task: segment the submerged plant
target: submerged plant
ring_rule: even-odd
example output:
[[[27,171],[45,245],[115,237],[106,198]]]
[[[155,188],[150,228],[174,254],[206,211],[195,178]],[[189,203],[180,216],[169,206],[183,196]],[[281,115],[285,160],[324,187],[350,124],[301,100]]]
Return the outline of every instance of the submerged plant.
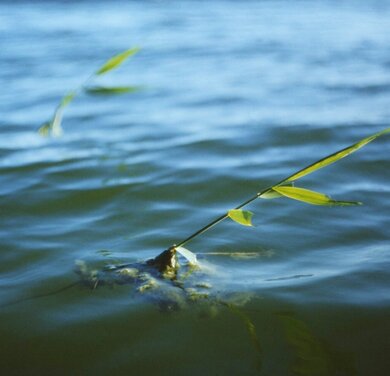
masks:
[[[296,172],[272,186],[266,188],[232,209],[220,216],[178,243],[173,245],[150,262],[163,272],[168,268],[172,268],[176,261],[176,251],[183,256],[191,263],[196,263],[196,255],[183,246],[192,240],[224,220],[228,218],[244,226],[252,226],[252,222],[253,212],[241,209],[259,198],[264,199],[271,199],[283,197],[304,202],[312,205],[331,206],[350,206],[361,205],[361,202],[349,201],[341,201],[335,200],[325,194],[313,191],[300,187],[295,186],[295,182],[301,178],[320,169],[330,165],[351,154],[377,138],[387,133],[390,133],[390,127],[380,132],[374,134],[361,140],[356,143],[323,158]]]
[[[62,133],[62,121],[64,109],[69,105],[80,92],[84,92],[95,95],[105,95],[131,93],[138,91],[140,87],[132,86],[120,86],[114,87],[94,86],[90,86],[90,82],[96,77],[103,75],[114,69],[118,68],[125,60],[134,55],[140,50],[136,47],[134,48],[128,49],[110,58],[98,69],[87,78],[85,82],[73,90],[65,94],[57,106],[51,119],[40,127],[38,131],[42,136],[60,136]]]

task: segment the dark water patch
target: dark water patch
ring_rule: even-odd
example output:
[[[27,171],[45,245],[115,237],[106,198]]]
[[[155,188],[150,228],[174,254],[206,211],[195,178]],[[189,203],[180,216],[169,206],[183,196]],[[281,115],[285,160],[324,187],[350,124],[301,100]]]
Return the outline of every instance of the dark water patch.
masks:
[[[390,92],[390,84],[383,82],[384,83],[370,84],[360,84],[352,85],[344,84],[328,86],[326,89],[332,91],[336,91],[350,93],[355,93],[359,95],[379,95],[385,93],[385,94]]]

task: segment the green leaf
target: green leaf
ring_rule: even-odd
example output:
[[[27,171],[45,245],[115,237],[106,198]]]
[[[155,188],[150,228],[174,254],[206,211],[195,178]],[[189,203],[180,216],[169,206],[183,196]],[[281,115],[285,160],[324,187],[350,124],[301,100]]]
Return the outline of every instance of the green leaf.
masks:
[[[96,87],[90,87],[85,89],[85,90],[88,94],[97,95],[109,95],[118,94],[133,93],[137,92],[141,90],[141,87],[133,86],[110,87],[104,87],[98,86]]]
[[[314,205],[337,206],[346,206],[361,205],[361,202],[337,201],[333,200],[328,196],[324,194],[317,192],[301,188],[295,187],[279,186],[272,188],[277,192],[286,197]]]
[[[282,197],[282,195],[273,189],[275,187],[271,187],[266,190],[262,192],[258,193],[258,197],[264,199],[273,199]],[[292,182],[288,184],[283,184],[283,186],[293,186],[294,184],[294,182]],[[278,183],[281,184],[283,183]],[[280,185],[275,185],[278,186]]]
[[[390,132],[390,127],[384,130],[366,138],[352,145],[334,153],[300,170],[287,178],[278,184],[282,184],[286,182],[291,182],[300,179],[302,177],[329,165],[336,162],[341,159],[356,151],[380,136]]]
[[[64,107],[68,105],[75,97],[77,93],[78,92],[74,91],[69,93],[63,97],[60,103],[60,107]]]
[[[274,189],[271,188],[266,191],[258,195],[259,198],[268,199],[280,198],[282,195],[274,190]]]
[[[51,121],[44,123],[38,130],[39,135],[43,136],[44,137],[52,136],[54,137],[58,137],[62,136],[63,132],[62,125],[61,127],[63,112],[63,108],[60,104],[60,106],[58,106],[55,112]]]
[[[242,225],[247,226],[252,226],[252,222],[251,222],[253,215],[253,213],[249,211],[238,209],[233,209],[228,211],[228,217],[232,219],[234,221]]]
[[[178,252],[189,261],[190,264],[196,265],[197,263],[197,258],[195,254],[187,249],[183,247],[175,247],[175,250]]]
[[[38,130],[39,134],[44,137],[52,136],[57,137],[61,136],[63,132],[61,124],[62,123],[63,111],[66,106],[72,101],[77,94],[77,90],[72,92],[70,92],[63,97],[60,102],[56,109],[52,119],[48,122],[44,123]]]
[[[57,109],[52,120],[50,126],[51,124],[50,132],[51,130],[51,135],[55,137],[59,137],[63,135],[62,123],[63,111],[64,107],[60,105]]]
[[[105,74],[105,73],[118,67],[128,58],[133,55],[137,53],[140,49],[136,47],[135,48],[129,49],[116,55],[112,57],[103,64],[101,68],[94,74],[99,75]]]
[[[44,137],[48,137],[50,134],[51,126],[51,122],[46,122],[41,126],[39,127],[38,132],[40,136]]]

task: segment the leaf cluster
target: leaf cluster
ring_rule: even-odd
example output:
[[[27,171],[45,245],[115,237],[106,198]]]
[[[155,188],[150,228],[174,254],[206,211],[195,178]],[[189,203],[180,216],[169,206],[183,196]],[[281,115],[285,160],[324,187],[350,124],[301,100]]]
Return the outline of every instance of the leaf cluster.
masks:
[[[330,165],[353,153],[377,138],[385,134],[390,132],[390,128],[387,129],[365,138],[354,144],[336,152],[317,161],[304,168],[284,179],[275,185],[268,188],[257,194],[257,198],[270,199],[284,197],[314,205],[329,206],[350,206],[361,205],[361,202],[351,201],[341,201],[335,200],[325,194],[294,186],[295,182],[299,179],[320,169]],[[253,213],[240,209],[228,210],[228,217],[240,224],[248,226],[252,225],[251,221]]]
[[[228,212],[202,228],[187,238],[178,245],[172,246],[191,262],[196,262],[196,256],[186,248],[184,253],[180,251],[183,245],[209,229],[225,219],[228,218],[244,226],[252,226],[252,222],[253,212],[246,210],[242,210],[242,208],[258,198],[267,199],[273,199],[283,197],[303,202],[311,205],[332,206],[352,206],[361,205],[361,202],[351,201],[341,201],[335,200],[327,195],[304,188],[295,186],[295,182],[305,176],[332,164],[353,153],[382,135],[390,133],[390,127],[361,140],[356,143],[323,158],[296,172],[272,186],[265,189],[235,208],[227,211]]]
[[[89,81],[96,77],[103,75],[115,69],[116,69],[130,57],[134,55],[139,51],[139,47],[128,49],[110,58],[97,70],[78,88],[65,94],[57,106],[51,119],[42,125],[38,130],[39,134],[43,136],[59,136],[63,133],[62,128],[62,120],[64,109],[72,102],[79,92],[84,92],[93,95],[109,95],[131,93],[137,92],[141,88],[134,86],[119,86],[115,87],[89,86]]]

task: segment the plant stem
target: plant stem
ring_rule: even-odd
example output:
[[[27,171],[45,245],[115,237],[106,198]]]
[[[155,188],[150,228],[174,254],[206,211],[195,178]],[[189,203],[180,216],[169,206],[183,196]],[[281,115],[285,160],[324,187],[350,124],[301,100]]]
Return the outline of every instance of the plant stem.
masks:
[[[171,248],[179,247],[182,246],[208,230],[213,227],[227,218],[228,218],[228,212],[226,212],[226,213],[220,216],[188,237],[177,244],[174,244]],[[240,209],[252,202],[271,189],[273,187],[268,187],[254,196],[244,202],[240,204],[234,208],[235,210]]]
[[[319,169],[330,165],[354,152],[375,139],[380,136],[390,132],[390,128],[386,128],[380,132],[374,134],[361,140],[356,143],[329,155],[315,162],[284,179],[278,182],[278,183],[263,190],[244,202],[238,205],[235,209],[236,210],[240,209],[260,197],[268,193],[276,193],[273,197],[269,195],[268,198],[273,198],[282,196],[282,194],[272,189],[281,186],[294,186],[294,182],[302,177],[311,173]],[[228,211],[191,235],[176,245],[176,243],[168,249],[172,250],[176,247],[182,246],[208,230],[229,217],[229,211]],[[346,204],[352,204],[350,202]]]

